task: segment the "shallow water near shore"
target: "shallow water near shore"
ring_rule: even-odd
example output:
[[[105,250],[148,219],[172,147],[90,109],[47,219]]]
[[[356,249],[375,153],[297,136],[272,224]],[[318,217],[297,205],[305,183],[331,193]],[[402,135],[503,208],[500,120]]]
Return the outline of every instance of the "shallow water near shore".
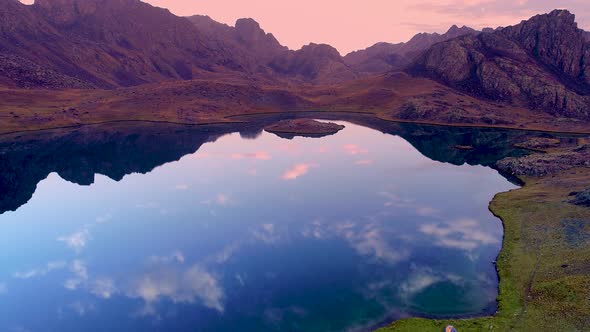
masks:
[[[481,137],[506,137],[491,129],[478,137],[475,129],[453,135],[461,140],[445,144],[436,141],[448,137],[430,127],[403,127],[404,137],[393,135],[348,122],[340,122],[347,127],[336,135],[319,138],[284,138],[257,130],[189,129],[171,127],[147,137],[131,133],[121,140],[113,132],[97,134],[77,133],[43,147],[44,156],[36,159],[40,138],[28,139],[21,149],[6,150],[3,173],[13,187],[3,190],[0,220],[0,260],[0,331],[363,331],[406,316],[453,317],[492,314],[496,308],[498,277],[493,263],[502,245],[502,223],[487,210],[493,195],[516,187],[488,166],[498,152],[488,144],[486,149],[460,150],[454,146],[477,145]],[[435,133],[422,138],[429,129]]]

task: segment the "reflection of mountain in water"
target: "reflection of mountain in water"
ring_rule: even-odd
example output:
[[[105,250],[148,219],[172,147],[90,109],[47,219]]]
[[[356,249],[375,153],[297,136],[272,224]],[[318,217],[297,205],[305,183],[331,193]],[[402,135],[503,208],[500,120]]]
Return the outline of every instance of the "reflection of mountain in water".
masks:
[[[214,141],[225,133],[238,132],[245,138],[256,138],[265,126],[289,115],[283,115],[279,117],[250,118],[250,123],[212,126],[182,126],[166,124],[125,124],[92,126],[76,129],[47,131],[0,137],[0,213],[17,209],[31,198],[38,183],[55,171],[65,180],[82,185],[91,185],[97,173],[118,181],[130,173],[146,173],[165,163],[178,160],[184,155],[196,152],[203,143]],[[388,134],[402,136],[428,158],[457,165],[464,164],[492,166],[497,160],[524,153],[513,148],[513,142],[524,140],[529,135],[540,135],[516,131],[485,129],[440,127],[392,123],[365,116],[336,115],[327,117],[324,113],[321,118],[344,120],[375,129]],[[456,149],[457,145],[472,146],[471,150]]]

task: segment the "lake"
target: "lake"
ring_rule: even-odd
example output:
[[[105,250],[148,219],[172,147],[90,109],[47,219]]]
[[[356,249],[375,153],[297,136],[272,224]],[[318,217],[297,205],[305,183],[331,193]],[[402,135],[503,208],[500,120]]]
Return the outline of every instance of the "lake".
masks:
[[[193,127],[141,124],[114,125],[16,135],[0,138],[0,219],[0,331],[366,331],[403,317],[465,317],[495,313],[498,281],[494,262],[502,246],[502,223],[487,210],[494,195],[517,187],[490,167],[498,158],[525,153],[512,147],[513,138],[523,132],[482,129],[448,128],[388,123],[370,119],[345,119],[345,129],[337,134],[321,138],[296,137],[287,139],[261,131],[268,119],[245,124]]]

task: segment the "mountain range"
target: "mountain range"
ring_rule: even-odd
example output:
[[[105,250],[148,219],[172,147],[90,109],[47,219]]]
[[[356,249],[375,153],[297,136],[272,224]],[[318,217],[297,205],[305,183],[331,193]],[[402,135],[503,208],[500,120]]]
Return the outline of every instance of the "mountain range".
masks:
[[[404,43],[381,43],[343,56],[330,45],[312,43],[297,50],[289,50],[251,18],[239,19],[234,26],[222,24],[206,16],[181,17],[138,0],[36,0],[33,5],[25,5],[16,0],[0,0],[0,92],[12,97],[4,100],[0,112],[12,129],[29,126],[34,118],[36,127],[77,124],[108,119],[114,114],[106,109],[128,110],[144,98],[151,101],[141,116],[135,111],[128,113],[127,118],[195,122],[246,112],[315,109],[341,110],[360,109],[373,112],[384,118],[423,122],[577,130],[588,127],[590,100],[590,33],[578,28],[574,15],[566,10],[556,10],[505,28],[476,30],[468,27],[452,26],[446,33],[421,33]],[[58,98],[63,105],[58,110],[45,108],[36,113],[31,111],[31,99],[46,98],[40,102],[52,104],[51,98]],[[168,105],[155,110],[154,105]],[[117,119],[127,116],[118,114]]]

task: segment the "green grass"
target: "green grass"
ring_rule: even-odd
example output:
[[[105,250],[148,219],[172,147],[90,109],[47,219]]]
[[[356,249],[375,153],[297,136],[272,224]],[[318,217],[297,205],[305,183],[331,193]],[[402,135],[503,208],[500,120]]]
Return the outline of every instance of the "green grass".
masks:
[[[378,332],[425,331],[441,332],[447,324],[455,326],[459,332],[474,331],[590,331],[590,243],[583,243],[573,246],[566,241],[563,221],[568,219],[585,220],[589,222],[584,232],[590,232],[590,213],[590,209],[568,204],[568,193],[573,190],[578,190],[590,186],[590,170],[583,169],[541,179],[525,179],[526,187],[506,193],[498,194],[490,204],[490,210],[503,221],[505,232],[504,244],[497,262],[500,278],[499,301],[499,311],[492,317],[451,320],[408,319],[395,322]]]

